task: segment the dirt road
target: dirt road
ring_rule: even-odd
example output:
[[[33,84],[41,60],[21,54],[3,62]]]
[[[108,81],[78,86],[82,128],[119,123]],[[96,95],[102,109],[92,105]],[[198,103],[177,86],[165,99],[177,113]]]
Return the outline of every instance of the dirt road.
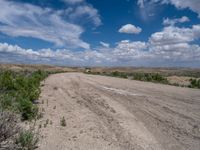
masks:
[[[44,137],[40,139],[39,150],[200,150],[200,90],[176,87],[165,85],[108,77],[89,75],[78,73],[66,73],[60,74],[52,75],[46,79],[43,86],[40,101],[40,107],[44,114],[43,118],[39,122],[41,129],[41,135]],[[63,116],[66,121],[66,127],[61,126],[60,121]]]

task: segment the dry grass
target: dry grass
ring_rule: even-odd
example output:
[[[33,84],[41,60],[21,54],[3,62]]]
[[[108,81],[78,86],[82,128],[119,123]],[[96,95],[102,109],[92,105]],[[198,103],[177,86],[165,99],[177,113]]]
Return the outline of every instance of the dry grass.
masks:
[[[19,64],[0,64],[0,69],[5,70],[10,70],[18,72],[25,71],[33,71],[40,70],[52,72],[74,72],[81,71],[84,69],[73,67],[63,67],[59,66],[43,65],[35,65]]]

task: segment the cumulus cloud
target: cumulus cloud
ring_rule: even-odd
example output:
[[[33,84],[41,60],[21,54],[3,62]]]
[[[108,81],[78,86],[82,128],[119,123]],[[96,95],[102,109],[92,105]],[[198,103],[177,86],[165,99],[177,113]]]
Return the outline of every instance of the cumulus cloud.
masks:
[[[36,51],[35,51],[31,49],[24,49],[16,45],[10,45],[6,43],[0,43],[0,52],[4,53],[8,53],[20,55],[31,58],[51,58],[55,57],[56,58],[58,57],[59,59],[68,58],[72,58],[69,54],[63,55],[63,54],[68,51],[66,50],[58,50],[54,51],[50,49],[43,49]]]
[[[199,45],[193,44],[191,43],[194,41],[199,39],[200,37],[200,30],[200,25],[193,25],[193,27],[191,28],[180,28],[172,26],[166,27],[163,30],[163,31],[152,34],[149,40],[149,52],[154,55],[151,55],[155,58],[161,58],[161,59],[180,62],[181,61],[187,62],[194,61],[192,62],[198,61],[199,63],[200,59],[199,57],[200,55],[200,49]]]
[[[195,41],[200,39],[200,25],[194,25],[190,28],[181,28],[174,26],[172,26],[164,27],[162,31],[153,33],[147,42],[123,40],[124,41],[119,42],[112,52],[113,61],[115,58],[119,63],[129,62],[128,64],[138,64],[154,66],[166,65],[166,66],[171,64],[174,65],[178,64],[183,66],[192,63],[193,66],[200,66],[200,46],[196,44],[192,43]]]
[[[74,23],[70,18],[74,13],[76,17],[81,16],[83,17],[82,14],[88,15],[90,17],[87,19],[94,21],[95,26],[98,25],[101,21],[99,17],[98,12],[92,6],[88,6],[87,10],[81,13],[72,12],[68,11],[68,12],[61,10],[54,10],[50,8],[43,8],[31,4],[12,2],[14,1],[1,0],[0,3],[1,8],[0,11],[0,32],[1,32],[9,36],[16,37],[30,37],[39,39],[53,43],[59,47],[63,47],[76,48],[80,47],[85,49],[89,49],[90,45],[81,39],[81,35],[84,31],[83,27]],[[87,7],[85,3],[83,7]],[[77,10],[80,6],[77,6]]]
[[[163,24],[166,25],[174,25],[178,23],[183,23],[188,22],[191,20],[186,16],[182,16],[184,17],[172,19],[166,18],[163,20]]]
[[[120,66],[127,65],[158,66],[162,65],[169,66],[170,64],[174,65],[178,64],[182,66],[189,64],[194,67],[195,66],[199,67],[200,61],[200,46],[196,44],[191,43],[194,39],[198,39],[200,34],[191,34],[185,32],[195,32],[200,26],[196,25],[191,28],[178,28],[173,26],[171,27],[164,27],[163,31],[152,34],[148,42],[123,40],[117,43],[115,47],[105,47],[107,46],[98,47],[92,50],[79,51],[75,51],[64,49],[56,49],[58,50],[46,49],[35,50],[29,49],[24,49],[18,46],[14,45],[10,45],[6,43],[0,43],[0,51],[1,61],[8,62],[23,62],[23,61],[35,63],[46,63],[50,64],[71,65],[81,65],[83,66],[88,65],[93,66],[98,65],[117,66],[122,65]],[[188,36],[188,38],[182,38],[177,34],[184,34],[184,36]],[[171,36],[172,32],[178,36]],[[191,37],[193,40],[189,40]]]
[[[111,57],[114,57],[113,60],[115,59],[117,63],[118,62],[129,63],[130,66],[130,63],[135,62],[133,63],[140,61],[140,59],[145,57],[146,53],[145,55],[146,52],[144,51],[147,47],[146,43],[145,42],[137,41],[121,40],[123,41],[120,41],[114,49],[113,52],[113,56]]]
[[[17,61],[18,62],[40,63],[57,64],[69,64],[69,65],[74,63],[74,65],[83,63],[82,62],[82,59],[76,56],[80,56],[79,52],[75,52],[65,49],[59,49],[55,50],[49,49],[42,49],[35,51],[37,50],[29,49],[25,49],[20,47],[16,45],[10,45],[6,43],[0,43],[0,54],[1,58],[0,62],[8,62],[7,59],[11,58],[13,58],[8,61],[14,63]]]
[[[128,65],[133,66],[133,65],[150,66],[163,66],[176,65],[183,66],[187,65],[191,67],[200,67],[200,46],[194,42],[200,40],[200,25],[198,24],[191,27],[182,28],[175,26],[168,26],[164,27],[162,31],[153,33],[146,42],[142,41],[136,41],[124,40],[120,41],[113,47],[109,46],[109,44],[104,42],[99,42],[102,46],[91,49],[87,49],[83,51],[75,51],[67,49],[38,49],[40,50],[26,49],[22,48],[16,45],[12,45],[5,43],[0,43],[0,54],[1,62],[13,62],[11,63],[20,62],[45,63],[49,64],[72,65],[80,65],[84,66],[88,65],[93,66],[97,65],[118,66]]]
[[[103,61],[107,60],[105,51],[107,51],[108,52],[105,47],[100,48],[97,50],[74,51],[73,50],[63,49],[58,49],[54,50],[50,49],[38,49],[40,50],[26,49],[22,48],[16,45],[11,45],[7,43],[0,43],[0,54],[1,58],[0,62],[3,62],[9,58],[13,58],[9,61],[15,63],[17,58],[18,62],[22,62],[25,60],[32,63],[40,63],[57,64],[64,65],[62,64],[71,65],[95,65]]]
[[[137,27],[131,24],[127,24],[123,26],[119,29],[120,34],[121,33],[134,34],[138,34],[143,30],[139,27]]]
[[[128,53],[132,53],[133,51],[133,53],[138,51],[143,50],[147,48],[147,46],[145,42],[137,41],[132,42],[129,40],[123,40],[119,42],[118,43],[116,49],[122,49]]]
[[[193,25],[192,28],[181,28],[172,26],[166,27],[160,32],[153,33],[150,38],[150,43],[154,45],[159,45],[172,44],[177,43],[190,42],[200,38],[200,25]]]

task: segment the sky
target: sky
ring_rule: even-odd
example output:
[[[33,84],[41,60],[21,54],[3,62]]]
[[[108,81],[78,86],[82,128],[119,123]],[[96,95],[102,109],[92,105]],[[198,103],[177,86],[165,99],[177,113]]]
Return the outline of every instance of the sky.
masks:
[[[0,0],[0,63],[15,63],[38,64],[46,64],[68,66],[122,66],[155,67],[187,67],[200,68],[200,0]]]

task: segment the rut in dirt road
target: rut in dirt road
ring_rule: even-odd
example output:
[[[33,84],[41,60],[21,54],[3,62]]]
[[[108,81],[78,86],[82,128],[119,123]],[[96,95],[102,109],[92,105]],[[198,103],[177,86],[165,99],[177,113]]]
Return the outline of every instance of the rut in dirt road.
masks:
[[[195,89],[182,88],[165,85],[156,84],[108,77],[89,75],[78,73],[67,73],[52,75],[46,79],[41,95],[40,101],[45,103],[39,104],[44,113],[44,117],[37,124],[42,126],[41,131],[41,137],[38,150],[127,150],[200,150],[200,91]],[[66,121],[66,127],[60,126],[60,121],[63,116]],[[43,127],[48,119],[51,123]]]

